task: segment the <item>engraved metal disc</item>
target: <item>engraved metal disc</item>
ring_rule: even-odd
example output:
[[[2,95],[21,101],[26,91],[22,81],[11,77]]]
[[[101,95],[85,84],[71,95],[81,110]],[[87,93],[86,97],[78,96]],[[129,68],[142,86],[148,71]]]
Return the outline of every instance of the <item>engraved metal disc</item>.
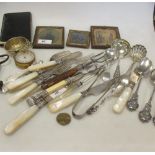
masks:
[[[67,113],[62,113],[58,114],[56,118],[57,122],[61,125],[66,125],[70,123],[71,121],[71,116]]]

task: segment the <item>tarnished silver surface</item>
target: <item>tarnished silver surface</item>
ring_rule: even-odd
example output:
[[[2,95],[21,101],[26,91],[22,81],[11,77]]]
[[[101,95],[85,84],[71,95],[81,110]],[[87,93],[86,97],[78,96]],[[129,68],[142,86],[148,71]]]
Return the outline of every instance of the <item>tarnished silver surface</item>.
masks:
[[[146,55],[147,51],[145,47],[142,45],[136,44],[138,45],[135,45],[131,48],[130,55],[132,58],[134,62],[138,62],[142,60],[140,59],[143,59]]]
[[[133,94],[129,101],[127,103],[127,107],[129,111],[133,111],[137,110],[138,106],[139,108],[138,99],[138,94],[136,93],[137,94]]]
[[[26,102],[31,106],[36,105],[40,108],[41,108],[45,105],[50,101],[52,100],[52,97],[50,97],[47,91],[43,90],[41,91],[40,91],[36,93],[30,97],[27,98]]]
[[[133,111],[137,110],[138,106],[139,108],[138,99],[138,92],[142,79],[141,77],[137,87],[135,91],[132,95],[130,99],[129,99],[127,103],[127,107],[129,111]]]
[[[111,47],[112,48],[115,50],[116,50],[117,57],[118,61],[114,75],[118,77],[120,77],[120,73],[121,75],[120,70],[120,58],[124,58],[127,54],[128,55],[129,52],[131,47],[130,46],[130,45],[126,40],[122,39],[117,39],[113,41]]]
[[[146,104],[143,110],[139,112],[139,119],[140,121],[146,123],[144,122],[149,122],[150,121],[152,117],[151,112],[151,103],[149,102],[147,103]]]

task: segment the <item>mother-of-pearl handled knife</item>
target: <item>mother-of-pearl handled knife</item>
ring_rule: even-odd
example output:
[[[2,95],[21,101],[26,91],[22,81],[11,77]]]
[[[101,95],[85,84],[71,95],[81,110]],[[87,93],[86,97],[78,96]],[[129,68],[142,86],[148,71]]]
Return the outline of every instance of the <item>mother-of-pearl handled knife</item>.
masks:
[[[39,70],[54,66],[57,64],[55,61],[48,61],[50,62],[46,62],[39,64],[32,65],[28,67],[28,68],[23,70],[18,73],[16,73],[16,74],[9,77],[6,82],[9,82],[14,81],[20,77],[28,73],[28,72],[39,71]]]
[[[67,97],[61,100],[60,100],[55,103],[51,104],[49,108],[51,112],[53,112],[54,113],[59,111],[65,108],[78,101],[82,98],[82,93],[80,92],[75,94],[74,94]]]
[[[37,83],[32,83],[32,84],[25,88],[21,90],[12,96],[8,99],[8,102],[12,105],[18,102],[18,101],[26,96],[38,87]]]
[[[126,105],[128,100],[129,100],[130,97],[135,84],[137,83],[140,77],[139,75],[138,75],[134,72],[133,72],[130,77],[130,81],[129,86],[127,86],[119,97],[116,102],[116,104],[114,104],[113,109],[114,112],[119,114],[120,113],[123,111]]]
[[[51,112],[53,112],[54,113],[59,111],[69,106],[74,103],[78,102],[82,97],[85,97],[89,95],[98,95],[104,91],[109,84],[110,81],[105,81],[107,82],[103,82],[102,84],[97,85],[93,87],[88,91],[86,90],[82,92],[76,93],[72,95],[68,96],[67,97],[52,104],[50,104],[49,108]]]
[[[19,78],[16,80],[12,82],[7,83],[6,82],[5,87],[9,92],[9,90],[13,90],[28,82],[33,79],[37,77],[38,76],[38,72],[33,72],[23,77]]]
[[[11,134],[17,130],[19,128],[30,119],[39,111],[39,107],[37,105],[33,105],[33,106],[23,112],[19,115],[13,120],[8,124],[4,130],[5,134],[9,135],[10,134]]]

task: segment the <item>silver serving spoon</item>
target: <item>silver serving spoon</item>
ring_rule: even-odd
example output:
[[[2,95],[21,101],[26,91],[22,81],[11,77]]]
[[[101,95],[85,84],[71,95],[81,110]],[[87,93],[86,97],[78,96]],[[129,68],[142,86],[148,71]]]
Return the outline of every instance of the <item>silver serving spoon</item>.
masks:
[[[116,104],[113,107],[113,111],[117,113],[121,113],[124,109],[130,96],[131,96],[132,91],[135,85],[144,73],[148,72],[152,66],[152,62],[147,58],[146,57],[140,62],[139,66],[135,68],[134,72],[131,73],[130,78],[129,85],[127,86],[119,97],[117,101],[116,100]]]
[[[154,88],[148,102],[145,104],[145,106],[142,111],[139,112],[139,120],[144,123],[147,122],[149,122],[151,119],[152,118],[151,111],[152,104],[151,104],[155,90],[155,69],[153,69],[151,73],[151,74],[150,78],[154,86]],[[154,122],[154,117],[153,119],[153,124]]]

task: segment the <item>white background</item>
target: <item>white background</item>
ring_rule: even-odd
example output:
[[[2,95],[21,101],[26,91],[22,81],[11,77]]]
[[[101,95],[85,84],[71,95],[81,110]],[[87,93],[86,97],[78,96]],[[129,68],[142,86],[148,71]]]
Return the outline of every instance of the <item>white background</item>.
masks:
[[[14,134],[10,136],[6,136],[3,131],[7,123],[19,113],[28,107],[24,101],[13,107],[7,103],[7,99],[11,94],[0,94],[0,151],[155,151],[155,128],[151,122],[147,124],[142,124],[138,119],[138,111],[143,108],[148,99],[152,89],[152,87],[149,81],[144,79],[139,92],[140,96],[139,99],[140,107],[137,112],[130,113],[126,109],[122,114],[117,115],[112,112],[112,106],[115,102],[107,102],[97,113],[92,116],[79,120],[72,119],[71,124],[65,127],[60,126],[55,120],[57,114],[51,114],[45,106],[35,117]],[[33,22],[32,36],[34,35],[35,27],[38,26],[64,26],[67,39],[68,29],[89,30],[91,25],[112,26],[118,26],[120,31],[121,37],[129,41],[131,45],[140,44],[144,45],[148,51],[148,57],[155,63],[155,34],[153,26],[153,11],[154,3],[0,3],[0,26],[2,22],[3,13],[31,11],[32,15],[32,24]],[[10,75],[20,71],[15,66],[13,59],[10,59],[10,61],[2,66],[0,77],[3,80]],[[34,50],[37,59],[48,60],[50,56],[57,52],[63,50],[43,50],[38,49]],[[81,50],[85,54],[96,53],[102,50],[99,50],[68,48],[64,48],[73,51]],[[123,72],[127,69],[128,63],[128,59],[121,64],[121,71]],[[63,111],[65,112],[69,112],[71,115],[71,107]],[[153,104],[152,114],[155,115],[155,107]],[[0,53],[5,53],[6,51],[1,48]],[[154,104],[155,100],[151,103]]]

